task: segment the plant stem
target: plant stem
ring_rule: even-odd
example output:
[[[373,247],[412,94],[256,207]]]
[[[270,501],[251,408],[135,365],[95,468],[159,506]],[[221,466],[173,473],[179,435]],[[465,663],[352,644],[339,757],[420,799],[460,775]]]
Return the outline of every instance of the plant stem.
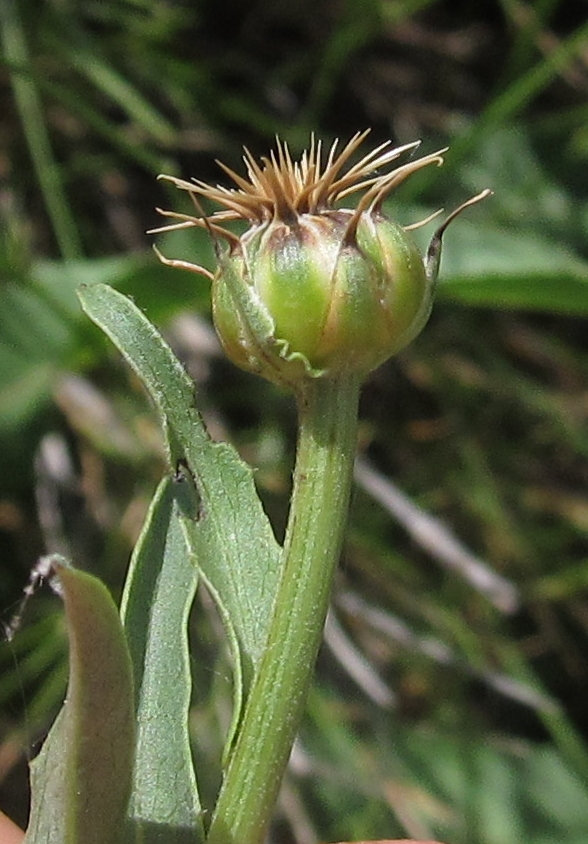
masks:
[[[207,844],[261,844],[265,837],[284,772],[298,728],[317,656],[330,597],[333,575],[339,558],[346,521],[356,443],[359,379],[347,377],[336,380],[320,379],[310,381],[299,396],[299,437],[289,518],[283,552],[283,569],[268,637],[268,644],[250,693],[207,839]]]

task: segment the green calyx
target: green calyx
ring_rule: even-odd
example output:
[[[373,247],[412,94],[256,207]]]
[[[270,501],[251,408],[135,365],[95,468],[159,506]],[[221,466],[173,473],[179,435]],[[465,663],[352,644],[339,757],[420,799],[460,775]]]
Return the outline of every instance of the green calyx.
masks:
[[[354,211],[336,211],[317,216],[304,215],[289,225],[278,221],[244,234],[238,246],[222,259],[213,283],[213,310],[215,325],[226,352],[237,365],[280,383],[293,385],[302,378],[337,377],[342,374],[365,375],[409,342],[422,327],[430,311],[433,282],[427,278],[423,262],[409,233],[381,215],[362,214],[352,238],[347,235]]]
[[[216,245],[218,267],[215,273],[189,262],[163,259],[164,263],[197,272],[213,280],[213,320],[228,356],[239,366],[297,391],[310,379],[352,376],[361,378],[406,346],[421,330],[429,316],[440,259],[442,234],[450,221],[466,207],[490,194],[485,190],[452,213],[434,235],[423,261],[409,231],[383,215],[382,204],[387,195],[412,173],[432,164],[441,165],[444,149],[377,175],[373,175],[419,143],[393,149],[386,141],[351,167],[348,163],[368,133],[355,135],[338,154],[336,141],[323,162],[321,143],[314,140],[299,161],[293,161],[286,146],[278,141],[276,152],[258,162],[246,151],[244,158],[248,178],[242,177],[224,165],[220,165],[238,187],[230,189],[165,177],[190,195],[198,209],[201,196],[222,206],[210,216],[196,217],[165,211],[161,213],[178,221],[158,231],[198,226],[207,228]],[[362,193],[355,210],[338,208],[339,201],[358,191]],[[246,221],[248,228],[240,238],[226,225],[231,221]],[[228,250],[220,247],[219,238],[228,242]]]

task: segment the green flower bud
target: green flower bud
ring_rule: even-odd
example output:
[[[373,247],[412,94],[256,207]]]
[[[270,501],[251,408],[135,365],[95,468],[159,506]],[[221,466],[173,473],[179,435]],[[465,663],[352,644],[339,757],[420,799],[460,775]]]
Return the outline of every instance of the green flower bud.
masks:
[[[320,145],[313,142],[299,162],[293,163],[287,148],[278,143],[278,151],[258,164],[246,151],[248,181],[222,165],[238,187],[232,190],[169,178],[176,186],[188,191],[198,206],[197,196],[209,197],[224,208],[208,217],[190,217],[172,212],[161,212],[180,221],[159,231],[195,225],[207,227],[217,244],[218,269],[214,274],[197,265],[163,259],[165,263],[190,269],[212,278],[213,314],[216,329],[229,358],[243,368],[294,388],[306,379],[350,374],[364,376],[408,344],[420,331],[429,316],[439,262],[441,238],[448,222],[464,207],[488,194],[484,192],[458,209],[436,233],[424,262],[409,231],[383,215],[382,202],[391,190],[413,172],[433,163],[442,164],[442,150],[376,177],[372,174],[417,144],[395,149],[383,144],[345,172],[341,170],[368,133],[355,136],[336,157],[336,142],[322,167]],[[340,209],[334,205],[345,196],[363,189],[363,195],[355,209]],[[246,220],[250,227],[239,237],[224,226],[226,220]],[[228,240],[228,249],[220,248],[219,239]]]

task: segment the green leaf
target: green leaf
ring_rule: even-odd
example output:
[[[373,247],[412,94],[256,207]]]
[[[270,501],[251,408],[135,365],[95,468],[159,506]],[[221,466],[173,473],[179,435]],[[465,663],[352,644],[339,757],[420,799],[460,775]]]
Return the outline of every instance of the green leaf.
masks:
[[[228,443],[212,443],[195,408],[194,385],[161,336],[134,304],[121,294],[104,285],[83,288],[79,294],[84,310],[108,335],[146,386],[162,418],[170,466],[174,471],[183,465],[194,482],[200,498],[199,520],[186,523],[191,545],[198,566],[219,605],[234,652],[237,700],[241,690],[246,695],[254,672],[264,651],[279,572],[280,550],[256,493],[251,470]],[[241,672],[244,686],[240,690]]]
[[[41,407],[48,399],[52,383],[60,365],[71,348],[73,335],[67,321],[30,285],[7,280],[0,288],[0,429],[4,431],[19,430],[26,419]]]
[[[39,755],[31,764],[32,808],[25,844],[113,844],[120,839],[131,783],[134,741],[133,687],[130,658],[117,610],[105,586],[93,576],[68,567],[57,557],[52,560],[63,594],[70,644],[70,673],[66,701]]]
[[[86,37],[79,47],[69,49],[66,54],[66,61],[82,75],[87,77],[105,97],[110,98],[135,124],[143,129],[162,144],[167,145],[174,143],[176,132],[174,125],[153,106],[129,80],[127,75],[119,73],[113,64],[103,59],[97,47]]]
[[[195,517],[195,503],[190,484],[164,479],[156,492],[131,562],[121,609],[136,680],[135,689],[137,730],[135,767],[132,796],[129,805],[129,827],[127,840],[150,844],[193,844],[204,839],[201,810],[191,756],[188,720],[191,691],[191,680],[187,630],[187,621],[197,585],[197,569],[191,560],[179,514],[183,512],[189,518]]]
[[[13,254],[16,250],[0,236],[0,431],[4,446],[0,455],[0,472],[16,484],[22,483],[22,465],[28,465],[31,452],[51,417],[48,412],[56,383],[68,369],[81,370],[104,354],[102,339],[82,313],[75,291],[81,283],[107,283],[132,296],[139,295],[151,318],[157,321],[165,321],[186,307],[205,310],[209,305],[207,285],[194,284],[192,276],[161,266],[150,252],[122,257],[68,261],[41,260],[30,266]],[[201,245],[196,238],[197,251]],[[198,250],[198,261],[203,259]]]
[[[0,7],[0,40],[2,45],[3,61],[8,61],[16,105],[33,165],[35,169],[39,188],[61,252],[64,257],[72,258],[82,253],[76,220],[66,194],[60,168],[52,152],[46,114],[31,70],[26,28],[22,25],[19,15],[19,3],[2,3]]]
[[[558,243],[520,232],[508,232],[485,226],[479,227],[461,220],[446,236],[442,264],[442,279],[437,287],[440,298],[469,305],[507,309],[523,309],[575,315],[588,315],[588,264]]]
[[[155,259],[151,251],[147,250],[143,253],[112,257],[63,262],[47,260],[39,260],[32,266],[31,281],[40,295],[44,295],[48,302],[74,318],[79,325],[80,320],[86,323],[80,310],[76,292],[80,285],[108,284],[131,296],[139,296],[152,320],[165,320],[185,307],[204,308],[209,304],[208,285],[194,282],[194,277],[163,266]],[[202,261],[210,250],[203,237],[195,238],[196,248],[193,242],[189,244],[195,252],[195,260]],[[180,245],[172,249],[183,248],[182,238],[177,238]]]

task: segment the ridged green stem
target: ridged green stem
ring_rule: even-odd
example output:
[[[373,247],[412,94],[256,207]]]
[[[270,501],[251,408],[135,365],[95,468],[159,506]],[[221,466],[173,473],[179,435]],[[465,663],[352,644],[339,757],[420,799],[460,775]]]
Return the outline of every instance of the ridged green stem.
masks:
[[[338,380],[320,379],[310,381],[299,397],[299,436],[290,512],[283,553],[283,570],[269,633],[268,646],[253,684],[207,839],[208,844],[263,844],[284,773],[298,728],[317,656],[330,597],[333,577],[339,557],[346,522],[356,444],[359,379],[347,377]]]

